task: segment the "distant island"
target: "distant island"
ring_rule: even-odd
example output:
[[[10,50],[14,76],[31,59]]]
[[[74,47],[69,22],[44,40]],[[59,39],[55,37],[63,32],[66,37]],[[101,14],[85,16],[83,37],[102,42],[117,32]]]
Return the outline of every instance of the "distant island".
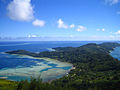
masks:
[[[11,54],[26,55],[34,57],[38,57],[42,58],[45,57],[53,59],[56,59],[63,62],[67,62],[72,63],[75,68],[70,71],[68,75],[54,81],[52,81],[50,85],[54,88],[57,87],[58,89],[56,90],[62,90],[58,88],[62,88],[64,90],[116,90],[120,89],[120,61],[114,58],[109,54],[115,47],[119,47],[120,45],[119,43],[111,42],[108,42],[100,44],[92,43],[91,43],[78,47],[64,47],[52,48],[56,50],[54,51],[46,51],[38,53],[35,53],[24,50],[9,51],[5,53]],[[25,87],[23,83],[23,87],[21,85],[21,89],[22,88]],[[22,82],[24,83],[26,82]]]

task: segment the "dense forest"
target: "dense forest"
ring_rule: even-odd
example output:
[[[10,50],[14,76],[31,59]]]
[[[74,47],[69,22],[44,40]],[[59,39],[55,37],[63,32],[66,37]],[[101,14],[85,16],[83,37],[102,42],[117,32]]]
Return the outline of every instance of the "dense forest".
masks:
[[[120,61],[119,61],[111,56],[109,53],[116,47],[120,46],[120,44],[116,43],[111,43],[105,43],[99,44],[91,43],[78,47],[61,47],[55,48],[54,47],[55,51],[48,51],[37,53],[33,53],[28,51],[22,50],[11,51],[5,52],[9,54],[14,54],[29,55],[35,57],[46,57],[56,59],[63,62],[68,62],[72,63],[75,68],[70,71],[69,74],[59,79],[53,81],[49,83],[47,82],[43,83],[40,78],[36,79],[34,79],[32,78],[30,82],[26,80],[25,81],[17,82],[16,82],[17,84],[14,89],[21,90],[119,90],[120,88]]]

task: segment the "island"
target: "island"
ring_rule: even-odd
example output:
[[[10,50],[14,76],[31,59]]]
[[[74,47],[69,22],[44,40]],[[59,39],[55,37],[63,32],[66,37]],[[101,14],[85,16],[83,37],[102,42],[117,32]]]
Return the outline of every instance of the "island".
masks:
[[[70,71],[69,74],[59,79],[55,80],[50,83],[43,83],[36,79],[32,79],[31,82],[25,81],[21,81],[18,85],[19,90],[35,90],[33,89],[24,89],[25,87],[28,88],[32,88],[32,87],[36,88],[36,90],[77,90],[116,90],[120,89],[120,62],[119,60],[114,58],[109,54],[110,52],[110,51],[114,50],[115,47],[119,47],[120,45],[119,43],[113,42],[107,42],[99,44],[94,43],[90,43],[79,47],[62,47],[54,48],[53,47],[54,51],[46,51],[38,53],[35,53],[24,50],[9,51],[5,53],[11,54],[24,55],[33,56],[31,57],[48,58],[55,59],[63,62],[67,62],[72,63],[75,68]],[[39,81],[39,85],[38,83]],[[26,85],[28,86],[25,86]]]

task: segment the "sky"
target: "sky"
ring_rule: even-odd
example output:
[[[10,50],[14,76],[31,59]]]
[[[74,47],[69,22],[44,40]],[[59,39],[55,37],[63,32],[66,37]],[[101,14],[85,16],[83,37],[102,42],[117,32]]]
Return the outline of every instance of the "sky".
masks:
[[[66,41],[68,40],[73,41],[98,40],[120,40],[120,0],[0,0],[0,41],[9,40],[21,40],[44,41]]]

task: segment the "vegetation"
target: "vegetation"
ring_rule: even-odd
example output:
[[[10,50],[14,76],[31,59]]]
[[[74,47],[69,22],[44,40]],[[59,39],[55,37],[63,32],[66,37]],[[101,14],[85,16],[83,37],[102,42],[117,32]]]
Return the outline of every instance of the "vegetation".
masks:
[[[18,82],[16,82],[8,80],[0,79],[0,90],[16,90],[18,85]]]
[[[31,79],[31,81],[30,82],[26,81],[21,81],[18,85],[18,89],[19,87],[21,88],[17,90],[47,90],[45,89],[52,90],[92,90],[119,90],[120,88],[120,61],[119,61],[111,56],[109,55],[109,51],[113,50],[115,47],[120,46],[120,44],[116,43],[104,43],[100,44],[90,43],[91,44],[84,45],[80,47],[75,48],[71,47],[67,47],[59,48],[61,47],[55,48],[53,48],[57,51],[47,52],[49,51],[38,53],[40,54],[32,53],[27,51],[21,50],[7,52],[7,53],[12,54],[18,54],[29,55],[35,57],[46,57],[56,59],[60,61],[67,62],[69,62],[73,64],[75,68],[69,72],[69,74],[64,77],[57,80],[53,81],[50,83],[42,83],[40,79]],[[33,86],[34,88],[31,89],[29,88]],[[26,89],[23,88],[25,87]]]

